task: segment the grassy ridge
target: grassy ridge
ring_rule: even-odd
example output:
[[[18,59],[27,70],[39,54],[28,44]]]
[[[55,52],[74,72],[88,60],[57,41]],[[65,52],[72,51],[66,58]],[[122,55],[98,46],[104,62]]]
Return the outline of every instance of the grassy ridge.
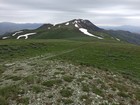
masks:
[[[33,36],[32,37],[32,38],[37,39],[64,39],[71,38],[80,37],[81,38],[86,36],[82,33],[81,33],[76,29],[70,29],[63,27],[65,28],[57,28],[51,29],[47,31],[41,30],[36,30],[38,34],[39,35]]]
[[[110,43],[93,42],[91,43],[92,42],[88,43],[84,46],[79,49],[75,50],[74,52],[65,54],[58,57],[58,58],[67,60],[78,63],[85,65],[90,65],[99,68],[109,70],[119,71],[125,73],[129,75],[136,76],[139,78],[140,78],[140,48],[139,46],[124,44],[114,43],[110,44]]]
[[[82,41],[62,40],[18,40],[20,41],[14,40],[8,40],[4,41],[0,41],[0,61],[2,62],[8,60],[14,60],[18,59],[31,57],[40,55],[45,54],[55,54],[60,53],[64,51],[76,48],[80,46],[81,47],[77,49],[72,52],[66,53],[53,58],[57,59],[61,59],[75,63],[77,63],[83,65],[88,65],[102,69],[109,70],[119,71],[126,74],[131,75],[131,76],[140,78],[140,47],[138,46],[128,44],[118,43],[113,43],[95,41],[94,43],[91,39],[91,41]]]
[[[44,54],[53,54],[60,53],[60,52],[65,50],[72,49],[82,44],[83,43],[77,42],[75,42],[63,40],[7,40],[3,41],[0,41],[0,62],[2,62],[8,60],[18,60],[18,59],[31,57],[38,56]]]

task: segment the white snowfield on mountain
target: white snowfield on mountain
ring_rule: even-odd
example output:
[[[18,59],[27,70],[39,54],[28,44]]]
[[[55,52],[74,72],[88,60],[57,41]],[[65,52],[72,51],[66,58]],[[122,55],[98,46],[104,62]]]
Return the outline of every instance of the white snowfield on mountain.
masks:
[[[72,24],[77,24],[79,22],[80,24],[80,21],[78,20],[74,20],[76,21],[72,22]]]
[[[79,22],[77,20],[73,22],[77,24]]]
[[[22,33],[24,31],[17,31],[19,32],[15,32],[15,33],[11,35],[14,36],[19,33]]]
[[[9,37],[2,37],[2,39],[7,39]]]
[[[120,39],[116,38],[117,41],[120,41]]]
[[[83,28],[79,28],[80,31],[85,34],[89,36],[95,37],[99,39],[104,39],[101,37],[99,37],[92,34],[87,31],[87,29]]]
[[[76,23],[75,26],[76,28],[80,28],[79,27]]]
[[[69,25],[69,22],[65,24],[65,25]]]
[[[86,35],[94,37],[100,39],[104,39],[101,37],[99,37],[92,34],[87,31],[87,29],[83,28],[79,28],[78,24],[75,24],[75,26],[77,29],[78,27],[80,31]]]
[[[36,34],[37,33],[26,33],[28,34],[21,35],[16,38],[19,39],[23,37],[25,37],[25,39],[28,39],[28,36]]]

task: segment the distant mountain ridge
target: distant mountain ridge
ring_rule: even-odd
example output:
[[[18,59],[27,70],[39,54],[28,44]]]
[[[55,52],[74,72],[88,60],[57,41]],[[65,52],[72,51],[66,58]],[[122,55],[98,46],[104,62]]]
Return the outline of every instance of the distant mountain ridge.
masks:
[[[122,42],[126,42],[134,44],[136,44],[140,45],[140,34],[133,33],[128,31],[122,31],[106,30],[98,27],[88,20],[78,19],[75,19],[65,22],[54,25],[52,24],[46,24],[42,25],[36,29],[29,30],[23,30],[17,31],[3,35],[2,37],[1,35],[1,39],[81,39],[91,39],[103,41],[109,41]]]
[[[88,20],[78,19],[75,19],[62,23],[54,25],[52,24],[45,24],[34,30],[19,30],[22,31],[21,33],[17,32],[15,32],[3,35],[2,38],[3,39],[12,39],[10,38],[14,39],[18,39],[19,35],[22,35],[26,40],[26,38],[29,39],[25,36],[27,35],[30,35],[29,38],[42,39],[55,39],[72,38],[76,38],[87,37],[91,36],[98,39],[104,39],[100,37],[102,36],[100,35],[94,35],[95,30],[96,31],[100,31],[103,30],[92,23]],[[34,35],[30,33],[37,33],[36,34],[36,35],[34,34]],[[22,38],[21,36],[20,38]]]
[[[139,33],[140,35],[140,26],[133,26],[125,25],[123,26],[99,26],[102,28],[108,30],[120,30],[129,31],[135,33]]]
[[[17,23],[5,22],[1,22],[0,25],[0,35],[4,35],[2,34],[12,32],[24,29],[35,29],[41,26],[43,24],[37,23],[27,23],[21,24],[23,23]]]

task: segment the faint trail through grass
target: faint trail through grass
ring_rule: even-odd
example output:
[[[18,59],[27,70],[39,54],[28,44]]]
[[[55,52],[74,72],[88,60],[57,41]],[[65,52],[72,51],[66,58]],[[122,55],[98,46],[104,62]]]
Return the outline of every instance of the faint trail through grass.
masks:
[[[42,60],[44,56],[44,59],[48,59],[59,56],[65,54],[69,53],[81,48],[82,47],[86,45],[87,44],[83,44],[75,48],[69,50],[65,50],[55,54],[45,54],[40,56],[29,58],[31,60],[35,59],[39,59],[41,56]]]

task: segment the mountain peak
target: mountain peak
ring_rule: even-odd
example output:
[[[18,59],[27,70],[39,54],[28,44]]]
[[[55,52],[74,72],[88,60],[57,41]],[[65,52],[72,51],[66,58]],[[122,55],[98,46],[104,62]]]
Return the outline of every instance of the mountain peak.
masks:
[[[91,31],[99,31],[104,30],[100,28],[93,24],[91,21],[82,19],[74,19],[68,22],[72,22],[72,23],[77,25],[78,27],[87,29]]]
[[[5,38],[5,36],[1,38],[3,39],[12,38],[10,37],[14,38],[13,37],[17,39],[22,38],[22,37],[26,39],[28,39],[28,36],[32,37],[30,38],[38,37],[42,38],[46,37],[45,38],[49,36],[50,37],[56,38],[60,38],[61,37],[59,36],[63,36],[61,38],[67,37],[85,37],[85,35],[95,37],[93,38],[104,39],[104,38],[99,35],[97,35],[97,36],[93,34],[94,32],[95,31],[99,31],[103,29],[101,29],[96,26],[91,22],[89,20],[79,19],[75,19],[62,23],[54,25],[52,24],[45,24],[34,30],[27,30],[22,31],[22,34],[21,31],[17,31],[17,32],[11,34],[7,34]],[[69,34],[70,32],[72,34]],[[41,34],[44,33],[46,34]],[[36,34],[38,35],[33,35]],[[66,34],[67,32],[68,34]]]
[[[45,24],[38,28],[39,29],[43,29],[58,28],[67,26],[67,28],[73,28],[71,27],[76,28],[83,28],[88,30],[92,32],[95,31],[99,31],[104,30],[100,28],[93,24],[91,21],[82,19],[75,19],[62,23],[54,25],[52,24]]]
[[[74,19],[70,21],[70,22],[83,23],[84,22],[85,24],[87,20],[88,21],[91,22],[89,20],[79,19]]]

